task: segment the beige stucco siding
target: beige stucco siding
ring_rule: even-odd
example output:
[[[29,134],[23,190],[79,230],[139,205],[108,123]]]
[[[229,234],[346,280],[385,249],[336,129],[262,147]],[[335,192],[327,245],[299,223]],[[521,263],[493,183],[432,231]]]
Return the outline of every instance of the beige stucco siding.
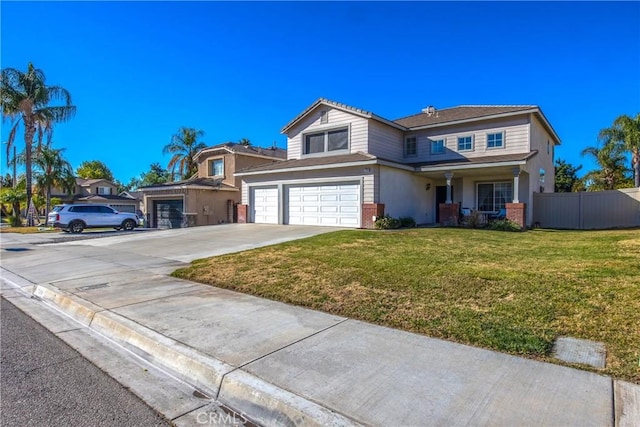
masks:
[[[403,159],[407,162],[419,162],[449,160],[465,157],[473,158],[530,152],[528,142],[529,134],[529,125],[527,116],[522,117],[485,121],[478,123],[442,127],[407,133],[407,136],[417,136],[417,156]],[[504,148],[487,148],[487,134],[504,132]],[[473,150],[458,152],[458,137],[464,137],[473,136]],[[445,139],[445,154],[431,154],[430,140]]]
[[[412,217],[418,224],[435,223],[434,211],[433,207],[435,190],[426,190],[427,183],[431,183],[431,180],[414,174],[410,172],[394,168],[383,166],[378,166],[380,178],[380,191],[379,202],[385,204],[385,213],[393,217]]]
[[[368,148],[368,120],[357,115],[324,106],[319,106],[292,128],[288,132],[287,151],[288,159],[297,159],[303,157],[303,145],[304,135],[309,133],[334,129],[349,128],[349,151],[352,153],[359,152],[367,152]],[[328,123],[321,123],[320,112],[327,109],[328,119]],[[344,154],[343,151],[338,154]]]
[[[369,153],[383,159],[401,162],[403,161],[403,132],[397,129],[374,120],[370,120],[368,128],[369,140]]]

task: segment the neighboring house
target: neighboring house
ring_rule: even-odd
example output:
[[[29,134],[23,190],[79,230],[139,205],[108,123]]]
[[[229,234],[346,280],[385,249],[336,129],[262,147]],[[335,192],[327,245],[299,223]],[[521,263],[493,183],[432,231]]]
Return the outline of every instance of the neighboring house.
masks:
[[[145,210],[150,226],[156,228],[174,228],[189,226],[211,225],[237,221],[236,206],[240,201],[241,179],[233,176],[236,170],[259,165],[270,165],[286,159],[286,150],[275,148],[264,148],[228,142],[205,148],[196,154],[195,159],[198,165],[198,172],[191,179],[138,188],[142,192]]]
[[[244,169],[235,175],[242,179],[242,203],[239,207],[239,221],[263,223],[300,224],[372,228],[375,218],[385,213],[395,217],[411,216],[419,224],[456,222],[462,208],[495,214],[505,208],[508,217],[523,225],[531,225],[533,192],[554,192],[554,149],[561,141],[539,107],[531,105],[515,106],[460,106],[439,110],[429,107],[414,115],[395,120],[388,120],[373,113],[321,98],[297,116],[281,130],[288,138],[287,161]]]
[[[73,195],[65,194],[60,188],[52,188],[52,196],[60,199],[65,203],[86,203],[107,204],[120,211],[135,213],[137,206],[136,200],[130,197],[118,195],[117,189],[117,185],[110,181],[105,179],[90,179],[76,178],[76,185]]]

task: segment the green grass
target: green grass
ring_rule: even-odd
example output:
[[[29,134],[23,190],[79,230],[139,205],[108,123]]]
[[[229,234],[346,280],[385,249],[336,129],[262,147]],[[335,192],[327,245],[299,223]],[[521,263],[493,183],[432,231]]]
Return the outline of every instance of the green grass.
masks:
[[[399,231],[377,231],[349,230],[230,255],[195,261],[191,267],[175,271],[175,276],[413,332],[542,360],[557,362],[551,356],[553,342],[560,335],[605,342],[607,349],[607,367],[599,372],[640,383],[640,230],[576,231],[537,230],[524,233],[507,233],[483,230],[434,228]]]

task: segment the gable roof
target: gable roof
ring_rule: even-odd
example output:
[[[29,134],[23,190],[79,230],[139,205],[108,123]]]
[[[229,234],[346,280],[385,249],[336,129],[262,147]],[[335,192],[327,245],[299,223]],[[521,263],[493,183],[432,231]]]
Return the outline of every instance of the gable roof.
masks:
[[[534,105],[496,105],[492,106],[486,105],[462,105],[460,106],[447,108],[434,111],[432,115],[423,112],[395,120],[395,122],[411,129],[431,125],[462,121],[496,116],[513,113],[532,112],[538,111],[538,107]]]
[[[368,111],[324,98],[319,98],[312,104],[281,129],[281,134],[286,134],[288,131],[313,110],[320,105],[324,105],[354,114],[364,118],[373,119],[383,123],[401,130],[406,130],[406,128],[402,125],[389,120]]]
[[[530,113],[536,114],[540,120],[559,145],[561,140],[543,113],[539,106],[533,105],[462,105],[438,110],[434,110],[434,114],[427,114],[423,109],[423,112],[394,120],[389,120],[365,110],[323,98],[319,98],[312,104],[281,129],[281,133],[285,134],[319,105],[324,105],[339,109],[362,117],[375,120],[406,132],[431,127],[462,123],[473,121]]]
[[[105,182],[113,186],[115,186],[115,185],[112,181],[105,179],[83,179],[85,178],[76,177],[76,184],[80,186],[88,186],[101,182]]]
[[[191,188],[219,190],[228,190],[235,191],[239,190],[235,187],[224,183],[222,178],[199,178],[195,177],[186,180],[176,181],[145,186],[137,188],[139,191],[172,189],[179,188]]]
[[[193,158],[197,160],[200,155],[217,151],[246,155],[250,156],[272,158],[276,160],[282,159],[286,159],[287,155],[287,150],[276,147],[271,147],[265,148],[252,145],[247,145],[231,142],[226,142],[215,146],[206,147],[198,152]]]

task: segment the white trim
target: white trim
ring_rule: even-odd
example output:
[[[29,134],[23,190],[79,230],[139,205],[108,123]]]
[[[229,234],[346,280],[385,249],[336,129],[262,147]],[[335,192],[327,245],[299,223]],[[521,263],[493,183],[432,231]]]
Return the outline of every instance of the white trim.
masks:
[[[449,165],[425,166],[419,167],[418,172],[426,172],[449,171],[472,169],[487,168],[494,167],[513,166],[526,165],[527,161],[525,160],[518,161],[500,162],[487,163],[483,163],[463,165]]]
[[[351,123],[345,125],[341,125],[325,126],[309,129],[305,132],[302,133],[302,153],[301,158],[316,157],[321,157],[344,154],[350,153],[351,143]],[[329,150],[328,143],[329,145],[328,136],[329,132],[346,130],[347,134],[347,148],[338,150]],[[324,152],[306,153],[306,140],[307,136],[318,135],[323,133],[324,137]]]
[[[376,158],[371,160],[354,162],[340,163],[333,163],[325,165],[320,165],[301,167],[297,167],[260,171],[235,173],[234,176],[242,176],[261,175],[279,173],[283,173],[304,171],[313,170],[328,169],[348,167],[370,165],[377,164]]]
[[[200,151],[194,156],[194,160],[198,161],[197,159],[202,155],[206,153],[214,152],[219,150],[228,152],[226,153],[222,153],[219,155],[223,156],[226,154],[230,154],[241,155],[251,157],[263,158],[283,161],[286,158],[275,157],[257,153],[251,153],[237,152],[232,150],[227,147],[217,147],[215,148],[205,148]],[[270,150],[272,148],[258,147],[253,148],[261,149],[265,151]],[[286,149],[279,149],[286,153]]]
[[[475,151],[475,139],[474,134],[466,135],[463,134],[462,136],[456,136],[456,152],[471,152]],[[471,148],[469,149],[460,149],[460,139],[463,138],[470,138],[471,140]]]
[[[506,131],[502,130],[504,131],[496,132],[486,132],[485,135],[485,151],[492,151],[496,150],[505,149],[506,147]],[[497,135],[500,134],[501,136],[501,144],[500,146],[490,147],[488,145],[488,139],[489,135]]]

